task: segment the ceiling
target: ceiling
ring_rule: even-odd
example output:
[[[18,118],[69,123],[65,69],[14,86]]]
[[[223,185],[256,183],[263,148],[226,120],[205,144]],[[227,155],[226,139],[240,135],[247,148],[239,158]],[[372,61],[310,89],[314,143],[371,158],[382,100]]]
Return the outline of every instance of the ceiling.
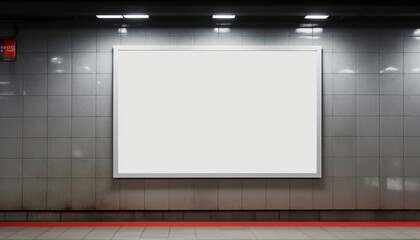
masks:
[[[146,13],[150,15],[148,22],[163,22],[167,23],[178,22],[190,22],[193,18],[195,23],[202,22],[212,22],[210,16],[215,13],[234,13],[237,17],[234,21],[249,24],[266,23],[273,22],[277,23],[286,22],[302,22],[303,16],[309,13],[321,13],[331,15],[326,23],[355,24],[379,24],[384,23],[388,25],[397,23],[414,24],[420,23],[420,4],[412,0],[389,1],[355,0],[351,1],[345,0],[263,0],[256,1],[246,0],[202,0],[190,1],[186,0],[172,1],[165,0],[145,1],[123,0],[119,1],[103,0],[67,0],[55,1],[51,0],[37,1],[28,1],[15,0],[11,1],[0,1],[0,21],[18,21],[39,19],[96,20],[95,14],[115,14]]]
[[[320,13],[326,13],[332,16],[420,16],[420,3],[416,4],[415,1],[408,1],[404,0],[396,1],[377,1],[367,0],[363,1],[355,0],[351,1],[345,0],[284,0],[270,1],[266,0],[254,1],[245,0],[241,1],[229,0],[205,0],[187,1],[183,0],[177,1],[163,1],[159,0],[153,1],[132,1],[128,0],[116,1],[102,0],[104,1],[88,0],[83,1],[77,0],[47,1],[26,1],[14,0],[12,1],[1,1],[0,16],[5,17],[82,17],[93,16],[96,14],[105,14],[139,12],[143,12],[156,16],[204,16],[219,12],[230,12],[234,13],[238,16],[303,16],[307,13],[319,12]]]

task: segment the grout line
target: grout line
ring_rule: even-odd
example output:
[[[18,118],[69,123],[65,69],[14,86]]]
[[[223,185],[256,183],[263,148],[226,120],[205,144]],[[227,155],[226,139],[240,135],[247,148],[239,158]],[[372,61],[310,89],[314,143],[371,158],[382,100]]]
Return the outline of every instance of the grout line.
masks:
[[[48,153],[49,149],[48,147],[49,143],[48,132],[48,121],[49,117],[48,104],[48,87],[49,75],[48,62],[47,65],[47,83],[46,81],[47,87],[46,106],[46,111],[47,109],[46,116],[46,125],[47,123],[46,130],[46,135],[45,139],[46,143],[46,157],[45,161],[46,173],[46,196],[45,209],[48,209],[48,185],[49,187],[48,181],[49,183],[48,166],[49,158]],[[49,49],[48,40],[49,37],[47,33],[47,38],[46,44],[47,48],[47,63],[48,61],[48,47]],[[48,26],[47,28],[47,32],[48,32]]]
[[[73,97],[74,96],[70,95],[70,117],[67,116],[67,118],[70,118],[70,137],[69,135],[70,141],[70,153],[69,157],[70,165],[70,177],[69,175],[70,183],[70,197],[69,201],[70,205],[70,209],[74,209],[73,194],[73,138],[72,134],[73,122],[72,116],[73,117],[72,111],[73,103]],[[70,35],[70,46],[71,54],[70,52],[71,60],[71,73],[70,92],[72,95],[73,83],[73,64],[74,56],[73,51],[74,45],[73,43],[74,39],[73,28],[72,31]]]
[[[21,173],[21,207],[20,207],[23,211],[23,204],[24,200],[23,196],[24,190],[23,186],[24,184],[24,170],[23,172],[24,166],[24,143],[24,98],[25,100],[24,96],[22,96],[21,107],[21,120],[22,118],[21,123],[22,130],[21,137],[21,168],[22,166]],[[23,63],[22,67],[22,71],[25,72],[24,70],[25,65]],[[26,218],[28,219],[28,214],[26,214]],[[25,53],[22,54],[25,56]]]
[[[402,121],[402,128],[403,126],[402,133],[402,157],[401,161],[402,165],[402,208],[404,209],[406,208],[405,199],[405,148],[405,99],[405,70],[404,72],[405,66],[404,57],[405,53],[404,53],[403,53],[402,62],[402,102],[403,100],[402,107],[402,116],[403,114]],[[404,52],[405,46],[405,36],[403,36],[402,44],[403,50],[403,52]]]
[[[331,159],[332,171],[332,204],[331,208],[335,210],[335,193],[334,189],[335,185],[335,179],[336,177],[334,165],[335,161],[334,146],[335,137],[334,130],[334,119],[335,115],[334,110],[334,98],[335,97],[331,96],[331,127],[332,131],[331,136],[331,155],[332,161]],[[334,76],[332,73],[331,78],[331,93],[335,92],[334,91],[334,87],[335,79],[334,81]],[[334,62],[334,54],[331,54],[331,62]],[[334,41],[332,41],[332,45],[334,45]],[[332,69],[331,72],[335,72]]]
[[[358,152],[359,152],[358,146],[359,136],[358,137],[357,132],[358,106],[358,95],[357,95],[355,97],[355,116],[356,114],[355,121],[355,127],[354,131],[355,141],[355,156],[353,160],[354,162],[355,188],[355,209],[358,209],[358,180],[358,176],[357,172],[358,168],[357,161],[359,156]],[[355,78],[354,79],[355,83],[355,87],[354,92],[357,94],[357,86],[358,86],[357,81],[359,73],[358,74],[357,63],[357,55],[360,54],[356,52],[355,56],[356,58],[356,73],[354,74]]]
[[[96,138],[96,129],[97,109],[97,98],[96,93],[94,97],[93,96],[95,107],[95,117],[94,115],[95,123],[95,133],[93,137],[94,139],[94,144],[93,165],[94,165],[93,169],[94,189],[93,196],[94,194],[94,209],[97,209],[97,193],[96,195],[97,190],[96,186],[97,184],[96,171],[96,147],[97,143]],[[98,69],[98,31],[96,31],[95,42],[96,43],[95,50],[95,65],[96,67],[95,78],[97,77]],[[96,87],[95,85],[95,89],[96,91]]]
[[[314,201],[315,195],[315,183],[316,179],[310,179],[311,183],[311,193],[312,197],[311,198],[311,202],[312,204],[311,209],[315,209],[315,199]],[[321,52],[321,67],[320,65],[321,71],[321,80],[320,78],[321,84],[321,89],[319,90],[321,97],[321,102],[320,104],[322,105],[323,100],[322,102],[323,83],[324,77],[323,79],[322,62],[322,49]],[[322,110],[322,106],[318,106],[321,110],[321,115],[320,119],[321,123],[321,133],[320,131],[321,137],[321,153],[322,151],[322,145],[323,125],[323,121]],[[311,36],[311,46],[313,46],[314,40],[314,27],[312,27]],[[322,173],[322,167],[323,163],[322,158],[322,153],[321,155],[321,160],[320,158],[321,164],[321,175]],[[318,159],[317,162],[319,161]],[[265,208],[266,210],[266,205]]]
[[[381,94],[381,72],[379,75],[379,94],[378,92],[379,100],[379,120],[378,125],[379,147],[378,166],[378,189],[379,193],[378,194],[378,209],[381,209]],[[381,47],[382,41],[382,37],[380,33],[379,40],[379,47],[380,49]],[[379,48],[379,60],[380,59],[381,59],[382,50],[381,52]]]

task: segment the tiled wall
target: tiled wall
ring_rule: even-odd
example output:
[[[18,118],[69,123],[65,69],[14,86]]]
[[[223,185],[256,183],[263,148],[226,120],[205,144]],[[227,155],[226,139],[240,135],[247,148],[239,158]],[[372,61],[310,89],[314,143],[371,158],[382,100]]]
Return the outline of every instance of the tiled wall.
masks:
[[[221,210],[296,209],[420,209],[420,37],[420,29],[335,29],[305,28],[257,29],[237,28],[219,31],[209,28],[184,29],[96,27],[62,27],[55,25],[21,26],[18,38],[18,61],[14,63],[0,63],[0,210]],[[113,44],[159,45],[321,45],[323,49],[324,118],[323,139],[323,179],[162,179],[152,180],[112,178],[112,74],[112,48]]]

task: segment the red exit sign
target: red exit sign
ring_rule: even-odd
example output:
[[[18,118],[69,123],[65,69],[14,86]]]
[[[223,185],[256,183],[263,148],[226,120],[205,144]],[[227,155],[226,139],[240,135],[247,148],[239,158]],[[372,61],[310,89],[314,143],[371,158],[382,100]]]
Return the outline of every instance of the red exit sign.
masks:
[[[16,39],[0,39],[0,61],[16,61]]]

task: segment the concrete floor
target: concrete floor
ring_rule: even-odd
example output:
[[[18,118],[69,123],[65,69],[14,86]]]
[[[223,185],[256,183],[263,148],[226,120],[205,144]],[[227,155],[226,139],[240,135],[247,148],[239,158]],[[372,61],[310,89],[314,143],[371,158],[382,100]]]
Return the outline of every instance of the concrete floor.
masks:
[[[99,240],[114,239],[161,239],[194,240],[198,239],[202,240],[243,239],[292,239],[296,240],[301,239],[345,239],[349,240],[372,239],[420,239],[420,227],[171,227],[81,227],[56,227],[52,228],[28,227],[23,228],[13,227],[0,228],[0,239],[35,239],[39,240],[46,239],[76,240],[85,239],[95,239]]]

